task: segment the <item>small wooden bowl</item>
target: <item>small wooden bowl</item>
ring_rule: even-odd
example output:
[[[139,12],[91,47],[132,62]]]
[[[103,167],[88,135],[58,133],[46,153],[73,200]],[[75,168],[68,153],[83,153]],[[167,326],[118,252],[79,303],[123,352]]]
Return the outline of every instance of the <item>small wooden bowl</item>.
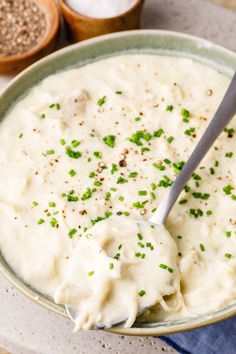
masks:
[[[45,55],[49,53],[53,50],[53,43],[59,29],[60,19],[58,6],[54,0],[37,0],[36,2],[39,7],[45,12],[47,23],[47,29],[46,34],[38,45],[29,51],[18,55],[3,57],[0,56],[0,74],[15,74],[17,73],[32,63]]]
[[[114,17],[108,18],[94,18],[83,15],[75,11],[67,5],[66,0],[60,0],[63,15],[71,30],[73,37],[76,42],[97,36],[109,33],[122,31],[136,29],[140,28],[140,21],[144,0],[136,0],[136,3],[129,10],[122,14]]]

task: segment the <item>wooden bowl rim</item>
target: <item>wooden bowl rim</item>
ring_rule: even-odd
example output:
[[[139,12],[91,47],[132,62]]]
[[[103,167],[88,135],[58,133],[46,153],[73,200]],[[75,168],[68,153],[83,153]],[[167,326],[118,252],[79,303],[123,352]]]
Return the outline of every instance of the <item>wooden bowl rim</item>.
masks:
[[[127,16],[133,12],[144,3],[145,0],[136,0],[136,1],[133,6],[126,11],[121,14],[111,17],[103,18],[99,18],[87,16],[80,13],[71,8],[66,2],[66,0],[60,0],[60,3],[63,10],[68,12],[69,13],[74,17],[76,17],[79,19],[90,20],[100,22],[109,22],[112,20],[120,19],[122,17]]]
[[[17,64],[17,62],[20,62],[34,56],[35,55],[42,50],[48,46],[55,36],[59,27],[59,11],[57,6],[54,0],[49,1],[51,2],[47,2],[46,6],[47,6],[49,11],[51,12],[52,18],[50,21],[49,27],[50,27],[46,36],[39,43],[39,44],[32,49],[24,53],[16,55],[4,57],[0,57],[0,63],[1,65],[8,64]],[[43,2],[45,5],[45,2],[41,0],[36,0]]]

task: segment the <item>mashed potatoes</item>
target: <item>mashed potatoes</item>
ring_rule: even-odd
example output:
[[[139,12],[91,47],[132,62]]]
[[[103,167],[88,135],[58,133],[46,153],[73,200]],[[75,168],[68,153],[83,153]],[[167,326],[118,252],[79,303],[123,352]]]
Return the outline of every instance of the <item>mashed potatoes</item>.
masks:
[[[128,244],[133,251],[128,255],[129,262],[148,262],[152,250],[145,243],[159,243],[159,238],[147,241],[137,250],[137,225],[128,230],[125,220],[148,220],[180,171],[212,117],[230,81],[215,70],[189,59],[154,55],[127,55],[107,59],[76,69],[72,69],[50,76],[34,88],[14,106],[2,122],[0,128],[0,248],[6,260],[22,279],[35,288],[60,302],[81,303],[75,295],[77,290],[86,290],[83,284],[88,284],[98,275],[97,283],[101,285],[101,274],[95,272],[94,258],[89,269],[85,268],[81,284],[79,274],[74,274],[73,267],[77,263],[86,265],[86,254],[81,251],[87,247],[86,236],[94,224],[97,232],[92,239],[98,248],[103,246],[96,239],[108,236],[102,225],[114,217],[120,221],[119,232],[114,233],[114,245]],[[159,254],[156,245],[156,263],[153,267],[161,283],[152,282],[156,305],[145,320],[190,316],[222,308],[236,298],[236,157],[235,140],[236,118],[222,134],[186,186],[169,216],[166,226],[172,237],[167,236]],[[143,295],[135,297],[144,305],[151,289],[147,283],[142,286],[135,277],[128,285],[136,295],[141,291]],[[121,282],[125,279],[120,271],[127,258],[115,259],[118,251],[109,253],[109,264],[114,263],[114,271]],[[128,314],[130,326],[136,314],[134,309]],[[136,253],[147,255],[142,260]],[[162,253],[167,255],[166,261],[162,260]],[[113,269],[108,269],[107,281]],[[108,318],[99,316],[98,322]],[[114,288],[117,280],[111,279]],[[167,267],[160,268],[160,263]]]

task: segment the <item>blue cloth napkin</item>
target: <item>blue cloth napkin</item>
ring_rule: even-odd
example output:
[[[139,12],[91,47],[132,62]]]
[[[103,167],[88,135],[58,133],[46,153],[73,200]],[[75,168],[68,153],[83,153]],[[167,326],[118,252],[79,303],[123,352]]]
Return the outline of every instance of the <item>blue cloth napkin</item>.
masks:
[[[186,332],[165,336],[160,338],[175,349],[182,354],[236,354],[236,317],[224,321],[217,324],[208,326],[204,328]]]

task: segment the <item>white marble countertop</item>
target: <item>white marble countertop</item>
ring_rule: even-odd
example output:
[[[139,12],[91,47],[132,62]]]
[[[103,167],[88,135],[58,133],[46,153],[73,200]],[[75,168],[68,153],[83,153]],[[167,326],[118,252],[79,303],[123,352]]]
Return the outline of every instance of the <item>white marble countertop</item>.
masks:
[[[32,303],[20,294],[0,276],[0,354],[4,354],[8,352],[12,354],[119,354],[148,354],[174,353],[176,352],[159,340],[149,337],[129,337],[114,335],[101,331],[97,332],[93,331],[80,333],[79,335],[72,334],[73,326],[70,322]],[[236,13],[218,6],[210,4],[207,0],[146,0],[142,24],[142,28],[156,28],[180,31],[200,36],[213,41],[230,49],[236,51],[236,42],[235,38],[236,28]],[[11,78],[0,76],[0,90]]]

